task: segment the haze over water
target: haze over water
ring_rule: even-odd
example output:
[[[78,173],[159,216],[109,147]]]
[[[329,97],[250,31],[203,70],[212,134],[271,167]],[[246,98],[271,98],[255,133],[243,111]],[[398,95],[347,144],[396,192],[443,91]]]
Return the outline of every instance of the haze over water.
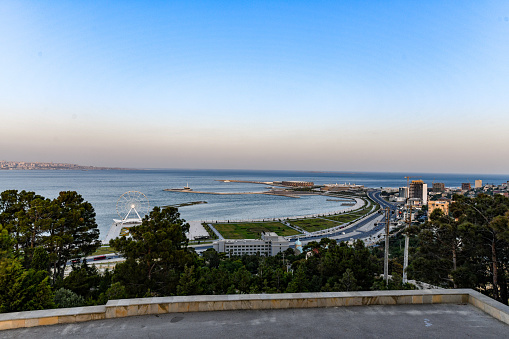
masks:
[[[509,158],[505,147],[509,142],[505,128],[509,123],[509,9],[507,0],[477,1],[209,1],[31,1],[3,0],[0,7],[0,113],[0,147],[2,160],[76,163],[97,166],[133,168],[194,168],[371,171],[397,172],[504,173],[509,167]]]

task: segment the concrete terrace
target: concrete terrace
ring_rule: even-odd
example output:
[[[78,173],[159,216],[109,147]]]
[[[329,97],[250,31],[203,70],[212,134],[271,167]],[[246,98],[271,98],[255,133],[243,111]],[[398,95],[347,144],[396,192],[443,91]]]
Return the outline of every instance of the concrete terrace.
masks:
[[[301,309],[265,310],[177,313],[102,320],[92,322],[29,328],[0,332],[0,338],[40,339],[45,338],[106,338],[110,339],[141,338],[307,338],[477,338],[503,338],[507,336],[508,326],[470,305],[442,304],[436,305],[367,306]]]
[[[0,338],[55,338],[62,337],[85,338],[118,338],[147,336],[151,338],[165,337],[206,338],[302,337],[411,338],[462,338],[466,337],[483,338],[502,338],[509,332],[509,308],[475,291],[466,289],[450,290],[435,289],[422,291],[378,291],[356,292],[231,295],[167,297],[153,298],[113,300],[102,306],[10,313],[0,315]]]

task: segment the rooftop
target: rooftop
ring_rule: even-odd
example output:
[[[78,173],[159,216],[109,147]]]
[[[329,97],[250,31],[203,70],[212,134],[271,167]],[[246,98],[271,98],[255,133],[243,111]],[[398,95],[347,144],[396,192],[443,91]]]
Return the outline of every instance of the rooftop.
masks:
[[[461,289],[455,290],[434,289],[419,291],[377,291],[306,293],[193,296],[111,300],[105,306],[97,306],[0,314],[0,332],[0,338],[58,338],[62,337],[83,338],[166,337],[187,338],[258,338],[262,337],[297,338],[305,337],[350,338],[501,338],[507,335],[509,328],[509,307],[472,290]]]

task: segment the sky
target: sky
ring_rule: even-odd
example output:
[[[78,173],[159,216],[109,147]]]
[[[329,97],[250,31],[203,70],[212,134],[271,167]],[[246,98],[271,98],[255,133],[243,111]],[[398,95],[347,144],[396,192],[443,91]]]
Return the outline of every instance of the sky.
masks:
[[[0,1],[0,160],[78,163],[84,165],[143,168],[262,169],[345,171],[364,171],[508,174],[509,166],[509,1],[96,1]]]

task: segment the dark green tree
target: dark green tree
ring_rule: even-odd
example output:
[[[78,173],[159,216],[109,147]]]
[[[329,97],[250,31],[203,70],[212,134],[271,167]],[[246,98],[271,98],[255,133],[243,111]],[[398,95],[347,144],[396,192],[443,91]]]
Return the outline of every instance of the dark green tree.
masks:
[[[63,279],[65,269],[67,262],[73,258],[83,257],[91,254],[100,246],[99,233],[95,219],[95,213],[92,205],[84,200],[81,195],[73,191],[60,192],[59,196],[52,201],[52,205],[53,223],[49,226],[48,233],[44,240],[44,244],[50,255],[50,261],[54,274],[52,280]]]
[[[309,292],[308,285],[309,283],[306,275],[306,271],[305,266],[302,262],[298,267],[293,277],[286,290],[287,293],[305,292]]]
[[[469,255],[465,250],[462,239],[465,235],[463,226],[456,220],[450,216],[443,213],[441,209],[436,209],[430,216],[429,220],[417,226],[412,226],[407,232],[412,236],[417,236],[419,240],[417,251],[411,264],[409,270],[414,278],[421,281],[426,281],[435,285],[458,288],[458,282],[454,278],[454,274],[461,265],[465,264],[465,256]]]
[[[196,295],[201,294],[202,290],[200,282],[195,271],[195,266],[185,266],[184,271],[181,275],[177,289],[177,295]]]
[[[37,247],[37,237],[46,230],[42,226],[47,205],[49,201],[38,195],[33,192],[10,190],[0,193],[0,221],[13,237],[14,241],[14,249],[31,256],[31,252],[27,249]]]
[[[94,264],[93,266],[88,265],[85,259],[82,264],[78,266],[74,266],[72,270],[67,277],[64,278],[58,285],[75,293],[81,296],[87,300],[94,300],[98,298],[100,292],[99,287],[102,278]]]
[[[38,271],[45,271],[49,273],[49,256],[47,251],[42,247],[36,247],[33,253],[32,261],[31,262],[30,267]]]
[[[127,295],[140,297],[149,293],[156,296],[173,295],[177,293],[177,286],[186,265],[190,266],[196,261],[196,254],[187,248],[188,241],[185,233],[189,231],[189,226],[180,216],[177,209],[172,207],[166,207],[162,209],[155,207],[143,220],[141,225],[130,228],[131,238],[118,238],[110,241],[110,245],[127,260],[116,266],[113,280],[125,286]]]
[[[16,241],[10,237],[5,229],[0,224],[0,312],[5,312],[24,311],[51,308],[54,306],[53,299],[53,294],[49,282],[49,278],[46,270],[38,270],[33,269],[25,270],[20,261],[16,257],[11,245]]]
[[[95,213],[90,203],[84,201],[82,197],[74,191],[60,192],[59,196],[53,200],[46,199],[32,192],[10,190],[0,193],[0,221],[12,236],[14,249],[20,256],[26,269],[30,268],[35,248],[42,247],[46,250],[49,256],[52,278],[52,282],[62,279],[67,262],[72,258],[79,257],[91,254],[100,244],[98,240],[99,232],[95,219]]]
[[[480,194],[474,199],[459,196],[455,196],[456,201],[451,209],[454,214],[464,226],[468,236],[463,239],[468,247],[472,249],[471,261],[470,263],[471,267],[485,268],[479,272],[484,276],[478,277],[477,281],[488,280],[481,290],[491,290],[489,294],[495,299],[506,304],[508,303],[507,271],[509,264],[509,256],[508,252],[509,248],[509,229],[508,218],[506,214],[509,210],[509,199],[501,195],[489,196],[484,194]]]
[[[433,211],[429,221],[417,227],[410,228],[409,232],[418,238],[418,246],[411,260],[409,271],[416,279],[446,287],[463,287],[474,288],[504,303],[508,301],[509,238],[509,199],[501,195],[490,196],[480,193],[477,197],[472,198],[456,195],[450,209],[451,215],[445,215],[438,211]]]
[[[342,276],[342,277],[339,282],[339,286],[340,290],[345,291],[353,291],[358,290],[357,281],[355,278],[354,273],[349,267]]]

